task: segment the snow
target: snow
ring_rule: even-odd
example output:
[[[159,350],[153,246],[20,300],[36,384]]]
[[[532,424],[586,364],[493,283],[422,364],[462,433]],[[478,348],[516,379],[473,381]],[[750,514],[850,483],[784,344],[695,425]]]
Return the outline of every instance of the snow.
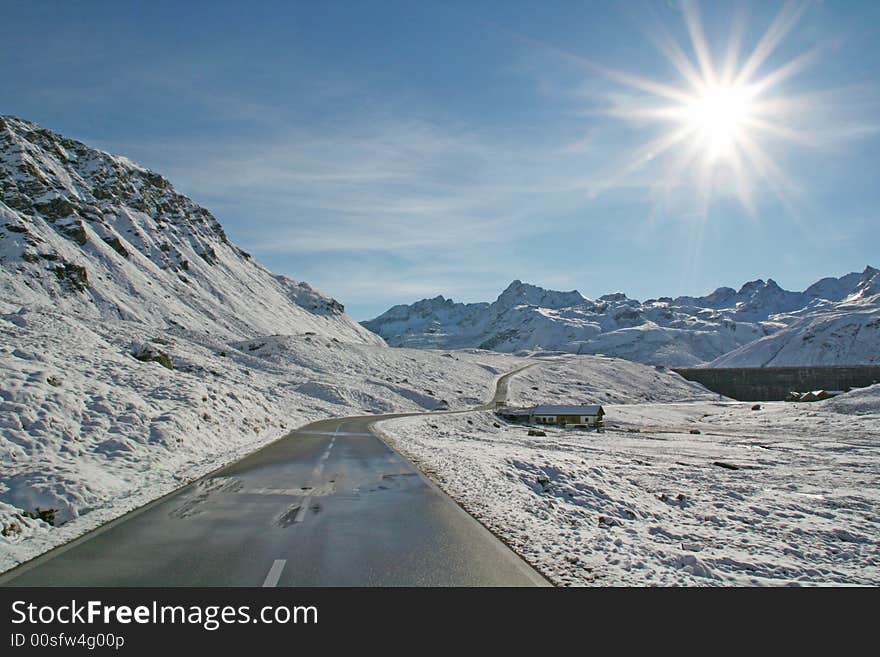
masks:
[[[439,348],[479,347],[504,352],[542,349],[584,354],[604,354],[646,363],[679,366],[730,363],[745,367],[773,364],[854,364],[875,362],[880,352],[877,330],[880,305],[880,272],[868,266],[864,271],[836,278],[825,278],[801,292],[784,291],[775,281],[758,279],[744,284],[739,291],[722,287],[703,297],[666,297],[639,302],[619,292],[591,301],[576,291],[556,292],[515,281],[492,303],[461,304],[441,296],[394,308],[362,325],[382,336],[392,346]],[[819,332],[818,339],[810,341],[813,326]]]
[[[602,433],[541,427],[547,437],[528,436],[526,427],[505,423],[489,412],[396,419],[378,425],[389,443],[413,460],[459,503],[558,585],[878,585],[880,574],[880,385],[814,404],[767,403],[754,412],[751,404],[726,401],[659,402],[605,405],[607,430]],[[540,367],[527,372],[536,378]]]
[[[824,311],[803,316],[776,333],[743,346],[712,361],[707,367],[754,367],[859,364],[880,364],[880,294],[865,298],[856,298],[843,301]]]
[[[558,404],[592,404],[629,403],[644,401],[676,401],[684,399],[717,399],[718,395],[708,391],[699,384],[687,380],[663,366],[649,366],[621,359],[599,356],[560,354],[543,354],[539,352],[529,352],[521,355],[540,365],[528,369],[515,376],[509,385],[508,402],[516,406],[530,406],[549,403]]]
[[[838,413],[848,413],[862,415],[874,415],[880,417],[880,384],[877,384],[864,388],[853,390],[849,393],[837,396],[829,400],[820,403],[823,408],[830,409]]]

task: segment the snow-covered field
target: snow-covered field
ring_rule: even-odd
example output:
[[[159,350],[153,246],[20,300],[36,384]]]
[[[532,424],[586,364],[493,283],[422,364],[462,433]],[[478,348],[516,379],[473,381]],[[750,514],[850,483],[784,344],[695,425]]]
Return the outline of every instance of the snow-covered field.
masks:
[[[560,585],[880,585],[880,385],[827,401],[810,404],[768,403],[754,411],[751,403],[717,401],[605,404],[607,429],[604,433],[547,429],[547,437],[529,436],[525,426],[507,425],[489,412],[390,420],[379,426],[388,441],[422,467],[442,488],[552,580]],[[525,378],[513,383],[521,395]]]
[[[468,408],[490,398],[496,376],[520,365],[522,359],[490,352],[445,352],[392,349],[379,345],[345,343],[317,335],[276,336],[229,343],[195,332],[159,331],[135,322],[94,322],[45,309],[23,309],[0,302],[0,459],[0,570],[5,570],[241,456],[309,421],[336,416],[407,411],[429,411],[439,407]],[[131,355],[146,343],[172,356],[173,371],[156,362],[140,362]],[[38,509],[55,509],[57,528],[23,515]]]
[[[574,404],[581,403],[622,403],[674,401],[703,399],[707,400],[718,399],[718,394],[709,392],[699,384],[686,380],[663,366],[649,366],[626,360],[601,356],[576,355],[550,352],[530,352],[525,356],[532,362],[538,362],[540,366],[532,367],[517,375],[511,382],[508,393],[508,400],[511,405],[524,406],[546,403]]]

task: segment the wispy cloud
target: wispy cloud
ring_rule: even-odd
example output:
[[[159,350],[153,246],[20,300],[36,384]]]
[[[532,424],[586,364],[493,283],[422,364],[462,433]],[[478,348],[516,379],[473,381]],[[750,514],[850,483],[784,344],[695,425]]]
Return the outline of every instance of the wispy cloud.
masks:
[[[556,146],[514,141],[464,128],[455,124],[401,119],[390,115],[368,116],[324,132],[286,127],[254,139],[214,141],[178,139],[168,143],[122,144],[166,171],[178,187],[213,208],[233,216],[247,246],[255,251],[384,250],[430,246],[447,248],[456,244],[498,244],[543,231],[558,209],[575,208],[585,200],[582,170],[575,167],[584,149],[568,155]]]

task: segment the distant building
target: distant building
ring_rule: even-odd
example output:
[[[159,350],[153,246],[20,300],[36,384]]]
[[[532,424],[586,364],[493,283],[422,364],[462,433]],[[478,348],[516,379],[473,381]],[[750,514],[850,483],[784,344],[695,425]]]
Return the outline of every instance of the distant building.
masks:
[[[801,392],[792,391],[788,396],[787,401],[806,402],[820,401],[826,399],[842,394],[847,391],[839,390],[813,390],[815,391]]]
[[[542,424],[577,424],[594,426],[601,421],[605,413],[602,405],[540,405],[530,409],[530,421]]]
[[[605,413],[602,405],[540,405],[529,409],[502,408],[496,411],[498,415],[507,420],[517,422],[527,422],[541,424],[599,426]]]

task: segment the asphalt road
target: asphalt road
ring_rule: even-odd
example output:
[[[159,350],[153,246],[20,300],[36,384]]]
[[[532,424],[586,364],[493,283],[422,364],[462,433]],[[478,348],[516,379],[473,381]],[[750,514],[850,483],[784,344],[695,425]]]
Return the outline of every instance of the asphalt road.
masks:
[[[371,432],[371,424],[388,416],[368,416],[325,420],[303,427],[241,460],[0,576],[0,584],[7,586],[538,586],[549,583],[450,499],[412,465]],[[507,375],[499,382],[492,405],[506,394]]]

